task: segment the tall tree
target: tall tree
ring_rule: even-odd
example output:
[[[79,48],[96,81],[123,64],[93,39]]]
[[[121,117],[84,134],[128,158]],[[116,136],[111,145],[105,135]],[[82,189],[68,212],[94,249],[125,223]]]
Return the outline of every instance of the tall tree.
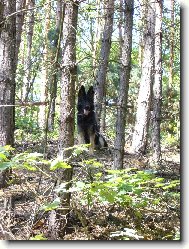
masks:
[[[43,61],[42,68],[42,79],[41,90],[41,102],[46,102],[48,99],[49,85],[49,81],[50,73],[49,75],[50,61],[50,57],[49,40],[48,36],[50,28],[50,24],[51,18],[50,20],[51,12],[51,2],[50,0],[46,0],[45,13],[45,18],[44,39]],[[46,117],[46,105],[41,105],[39,109],[39,126],[43,129],[45,129],[47,120]]]
[[[16,0],[1,0],[0,3],[0,64],[0,146],[9,145],[13,145],[14,139],[14,118],[15,106],[14,108],[15,100],[15,86],[16,56],[15,50],[16,46],[16,15],[11,15],[16,12]],[[6,184],[7,175],[8,175],[7,171],[0,172],[0,187],[4,187]]]
[[[153,95],[152,104],[153,108],[152,115],[152,137],[153,157],[155,162],[159,162],[161,158],[161,153],[160,134],[161,112],[162,89],[162,1],[156,0],[155,3],[155,40],[154,61],[154,69],[155,74],[154,74]]]
[[[22,10],[25,9],[26,5],[26,0],[17,0],[16,3],[16,9],[17,13],[16,18],[16,56],[17,54],[16,58],[16,62],[17,64],[19,50],[21,41],[22,27],[23,27],[25,12]]]
[[[145,6],[147,10],[146,22],[144,26],[144,48],[142,66],[142,72],[139,92],[137,104],[136,122],[135,125],[132,143],[132,151],[135,153],[140,153],[144,154],[146,152],[147,138],[147,132],[148,132],[150,112],[151,96],[153,78],[154,62],[154,26],[155,17],[154,0],[150,0],[145,2]]]
[[[34,20],[34,12],[35,0],[29,0],[26,7],[29,9],[26,16],[25,28],[26,32],[26,53],[24,69],[23,87],[22,90],[22,100],[24,103],[27,99],[29,94],[30,89],[31,71],[31,67],[32,63],[31,58],[32,42],[33,38]]]
[[[102,105],[105,101],[105,86],[107,71],[108,65],[108,61],[111,45],[111,38],[113,30],[113,26],[114,6],[114,0],[104,0],[104,15],[105,21],[104,28],[102,36],[101,45],[100,55],[99,62],[99,66],[97,74],[96,84],[95,91],[95,109],[98,123],[100,124],[101,115],[102,109]],[[103,105],[104,107],[105,109],[105,105]]]
[[[58,62],[60,55],[60,43],[62,35],[62,24],[64,17],[64,11],[63,4],[61,0],[58,0],[57,3],[56,14],[57,12],[56,19],[56,25],[55,29],[56,33],[54,39],[52,50],[51,60],[52,62],[52,69],[51,67],[52,75],[51,73],[52,81],[48,83],[50,83],[50,98],[49,109],[47,117],[48,121],[48,130],[50,131],[54,130],[55,107],[56,105],[57,88],[58,76]]]
[[[71,1],[65,4],[65,13],[63,25],[63,43],[61,69],[62,67],[61,82],[61,92],[60,115],[60,140],[62,145],[62,149],[68,147],[73,146],[74,142],[74,118],[75,112],[74,108],[75,102],[75,85],[77,72],[76,61],[76,33],[77,25],[78,7],[78,3],[75,1]],[[65,157],[67,157],[67,153],[65,153]]]
[[[41,102],[46,102],[48,98],[49,86],[49,73],[50,61],[50,57],[49,42],[48,35],[50,28],[50,23],[51,5],[51,0],[46,0],[45,17],[45,23],[44,38],[45,36],[44,43],[43,60],[42,71],[42,75],[41,94]],[[39,126],[43,129],[45,129],[47,120],[46,119],[46,107],[45,105],[41,105],[40,107],[39,114]]]
[[[119,169],[123,168],[124,147],[125,145],[125,132],[126,114],[126,110],[128,95],[131,67],[131,61],[132,39],[133,19],[134,5],[134,1],[132,0],[127,0],[129,1],[124,1],[124,5],[122,9],[124,12],[124,33],[123,42],[121,39],[121,54],[120,63],[121,65],[120,72],[119,95],[117,105],[118,105],[117,109],[116,132],[116,136],[114,144],[115,149],[114,158],[114,168]],[[120,34],[121,36],[121,31]]]
[[[142,67],[143,54],[144,50],[144,44],[143,33],[143,29],[145,25],[146,21],[146,16],[147,12],[146,14],[147,9],[145,4],[146,0],[141,0],[140,3],[140,14],[139,31],[140,34],[139,39],[139,54],[138,59],[140,67]]]
[[[71,151],[65,149],[74,145],[74,128],[75,124],[74,120],[75,114],[75,87],[77,71],[76,62],[76,36],[78,13],[78,7],[79,3],[76,1],[69,1],[65,3],[65,13],[63,25],[63,40],[62,59],[61,66],[62,70],[60,88],[61,86],[61,92],[60,115],[60,144],[59,148],[62,159],[66,160],[70,155]],[[67,187],[70,187],[70,182],[72,178],[72,168],[70,169],[65,169],[64,172],[61,172],[61,181],[68,183]],[[62,204],[64,207],[68,207],[68,210],[64,210],[64,214],[68,212],[69,208],[70,200],[70,194],[66,194],[61,196]],[[64,234],[65,221],[61,219],[60,224],[60,237]]]
[[[169,40],[170,48],[170,53],[169,70],[169,77],[168,92],[169,94],[169,90],[170,91],[173,84],[173,71],[174,55],[174,42],[175,44],[174,37],[175,30],[174,27],[175,23],[174,22],[174,8],[175,0],[171,0],[171,24]]]
[[[103,20],[101,13],[101,9],[102,1],[98,0],[96,0],[96,8],[95,19],[95,23],[93,17],[90,18],[90,26],[91,44],[92,59],[93,73],[93,77],[96,78],[97,69],[98,59],[97,60],[98,54],[98,50],[100,39],[102,33],[103,27],[104,26],[103,23],[104,23]]]

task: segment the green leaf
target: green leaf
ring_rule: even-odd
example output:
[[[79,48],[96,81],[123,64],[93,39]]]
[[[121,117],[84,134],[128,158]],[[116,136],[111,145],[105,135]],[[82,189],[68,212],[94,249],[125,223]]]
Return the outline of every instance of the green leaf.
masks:
[[[99,179],[101,176],[102,178],[102,172],[99,172],[95,174],[95,177]]]
[[[32,237],[28,240],[47,240],[47,238],[45,238],[42,234],[38,234],[40,235],[37,235],[33,237]]]
[[[159,183],[154,186],[154,187],[159,188],[165,186],[165,183]]]
[[[62,168],[66,169],[64,168],[71,168],[71,166],[65,162],[58,158],[55,159],[55,160],[51,162],[50,170],[54,170]]]
[[[155,178],[155,180],[154,178],[155,182],[162,182],[166,179],[162,178]]]
[[[2,171],[8,168],[12,167],[12,163],[10,162],[1,162],[0,165],[0,171]]]
[[[107,170],[106,169],[107,173],[114,175],[121,173],[120,170]]]
[[[36,167],[27,162],[25,162],[22,164],[24,168],[30,171],[36,171],[37,170]]]
[[[133,190],[134,194],[141,195],[142,191],[143,192],[145,191],[141,188],[134,188],[134,192]]]
[[[78,156],[79,155],[84,151],[88,151],[89,144],[80,144],[82,145],[77,145],[73,146],[73,150],[74,149],[72,153],[73,156]]]
[[[4,146],[0,146],[0,152],[11,151],[15,149],[10,146],[10,145],[6,145]]]
[[[141,217],[142,219],[142,215],[141,211],[136,209],[134,212],[135,216],[140,219]]]
[[[117,191],[110,191],[104,190],[102,189],[99,193],[99,194],[102,199],[103,200],[108,201],[110,203],[114,203],[115,199],[115,198],[117,195]]]
[[[61,202],[59,197],[55,199],[52,203],[45,205],[42,207],[41,208],[42,210],[49,211],[56,209],[59,207]]]
[[[124,183],[121,185],[121,189],[123,189],[128,192],[131,192],[133,189],[133,185],[130,183]]]
[[[104,166],[102,165],[103,164],[99,162],[95,159],[92,159],[88,160],[83,160],[83,164],[85,164],[96,168]]]
[[[180,185],[180,181],[178,180],[174,180],[169,183],[166,183],[166,186],[163,187],[164,190],[170,189]]]
[[[152,201],[152,204],[156,205],[160,203],[160,199],[156,199]]]
[[[180,231],[176,231],[176,232],[175,236],[173,240],[180,240]]]
[[[5,154],[1,153],[0,154],[0,161],[5,161],[7,158]]]

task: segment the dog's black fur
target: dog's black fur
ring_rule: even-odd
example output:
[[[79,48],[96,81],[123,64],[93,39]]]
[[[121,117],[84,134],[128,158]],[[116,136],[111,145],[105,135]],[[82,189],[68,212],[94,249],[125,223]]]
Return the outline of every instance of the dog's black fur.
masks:
[[[85,87],[81,86],[78,93],[78,97],[77,110],[78,110],[77,117],[77,124],[79,139],[79,143],[82,144],[91,144],[89,148],[89,152],[93,155],[94,149],[104,148],[108,147],[107,143],[103,136],[99,133],[99,128],[97,124],[96,117],[94,109],[94,91],[92,85],[89,89],[87,93],[86,94]]]

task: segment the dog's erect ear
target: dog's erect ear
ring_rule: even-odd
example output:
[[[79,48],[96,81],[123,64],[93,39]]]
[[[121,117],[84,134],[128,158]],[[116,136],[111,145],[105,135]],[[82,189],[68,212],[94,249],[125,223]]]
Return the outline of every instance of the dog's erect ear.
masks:
[[[79,90],[78,94],[78,98],[82,97],[86,95],[85,89],[86,88],[82,85]]]
[[[87,94],[90,98],[93,98],[94,96],[94,91],[93,86],[91,86],[88,91]]]

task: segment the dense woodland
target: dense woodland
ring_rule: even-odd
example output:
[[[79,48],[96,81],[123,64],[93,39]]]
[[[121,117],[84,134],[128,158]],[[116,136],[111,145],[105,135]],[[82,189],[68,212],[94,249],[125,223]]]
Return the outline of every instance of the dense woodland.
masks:
[[[0,239],[5,240],[180,240],[180,7],[177,0],[52,0],[0,0]],[[89,144],[78,144],[76,119],[78,90],[83,84],[87,89],[92,85],[95,91],[94,104],[99,127],[108,144],[108,148],[96,150],[92,156],[88,150]]]

